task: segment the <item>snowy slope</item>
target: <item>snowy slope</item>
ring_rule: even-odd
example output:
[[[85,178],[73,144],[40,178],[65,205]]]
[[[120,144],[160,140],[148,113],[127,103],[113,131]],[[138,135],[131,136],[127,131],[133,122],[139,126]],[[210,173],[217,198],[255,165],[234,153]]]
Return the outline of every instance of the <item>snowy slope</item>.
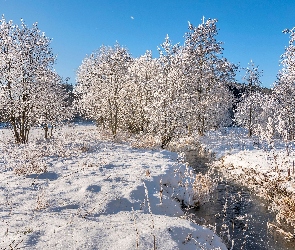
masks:
[[[177,163],[177,154],[166,151],[135,149],[123,144],[117,144],[101,140],[94,126],[74,126],[64,128],[56,133],[55,138],[47,142],[42,139],[42,130],[35,129],[29,145],[16,145],[7,142],[10,137],[10,131],[6,129],[0,129],[0,245],[1,249],[15,249],[19,247],[23,249],[154,249],[154,243],[157,249],[227,249],[214,233],[208,229],[197,225],[182,218],[183,212],[174,197],[188,204],[193,204],[201,196],[195,194],[192,185],[178,185],[192,178],[186,174],[190,170],[185,166]],[[35,173],[44,169],[48,169],[46,173]],[[25,172],[30,168],[32,172]]]
[[[277,181],[280,187],[291,193],[295,193],[295,173],[294,169],[295,153],[295,148],[292,143],[288,143],[288,148],[286,147],[286,143],[282,141],[274,141],[271,146],[265,142],[259,141],[258,138],[248,138],[246,130],[239,128],[223,128],[222,130],[209,132],[205,137],[201,138],[202,145],[216,154],[216,159],[221,160],[218,164],[225,172],[229,176],[241,181],[250,186],[262,186],[266,187],[270,181]]]

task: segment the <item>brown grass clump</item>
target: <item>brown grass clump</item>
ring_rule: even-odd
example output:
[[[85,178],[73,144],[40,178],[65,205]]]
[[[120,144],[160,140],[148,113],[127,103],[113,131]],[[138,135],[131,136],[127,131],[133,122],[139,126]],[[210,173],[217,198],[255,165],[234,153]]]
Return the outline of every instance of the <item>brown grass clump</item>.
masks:
[[[149,134],[145,134],[143,135],[137,135],[136,138],[135,136],[131,142],[131,146],[134,148],[146,149],[157,148],[155,147],[159,146],[159,142],[157,140],[155,136]]]
[[[14,170],[17,175],[21,175],[38,174],[47,172],[47,166],[46,162],[42,159],[45,153],[40,150],[39,152],[36,148],[35,150],[30,150],[26,148],[23,153],[23,154],[14,156],[14,157],[19,159],[16,162],[16,166],[15,164]]]
[[[214,188],[214,184],[212,180],[209,176],[201,174],[197,174],[195,180],[193,184],[193,190],[194,192],[193,199],[195,202],[195,206],[197,207],[204,203],[208,201],[210,197],[210,193],[212,192]]]
[[[287,197],[283,197],[279,199],[275,199],[274,202],[276,205],[276,209],[278,212],[276,218],[279,223],[281,223],[281,224],[286,222],[293,227],[295,227],[295,195],[291,195]]]
[[[47,166],[45,163],[37,161],[30,161],[28,163],[15,168],[14,170],[17,175],[24,175],[35,174],[39,174],[47,172]]]

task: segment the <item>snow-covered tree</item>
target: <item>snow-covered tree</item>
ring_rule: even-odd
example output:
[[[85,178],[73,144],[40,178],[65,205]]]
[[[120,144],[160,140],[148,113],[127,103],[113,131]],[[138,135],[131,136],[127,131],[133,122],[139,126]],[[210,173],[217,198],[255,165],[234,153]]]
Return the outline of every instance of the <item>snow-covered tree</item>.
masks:
[[[275,133],[271,134],[266,130],[270,127],[267,127],[271,112],[273,111],[274,105],[274,101],[271,95],[261,93],[261,92],[257,91],[249,95],[244,94],[242,97],[242,101],[238,103],[237,108],[235,114],[235,120],[237,124],[243,127],[248,129],[249,136],[255,134],[265,139],[271,138],[272,139],[274,134]],[[251,114],[251,116],[248,115]]]
[[[154,81],[152,87],[153,97],[151,105],[149,109],[150,129],[161,137],[161,146],[164,147],[172,140],[184,125],[184,119],[183,114],[184,110],[184,106],[182,102],[183,97],[182,86],[183,82],[182,77],[182,51],[178,44],[174,45],[173,46],[167,34],[164,42],[159,49],[160,56],[157,61],[159,65],[159,73],[157,81]]]
[[[148,109],[151,105],[152,101],[152,87],[156,84],[159,74],[159,64],[157,60],[152,58],[152,54],[151,51],[147,51],[144,55],[140,57],[135,59],[130,65],[128,75],[129,76],[124,88],[125,96],[123,105],[124,105],[123,111],[124,121],[124,128],[133,133],[143,132],[147,132],[150,120]]]
[[[29,132],[32,126],[38,123],[38,119],[41,115],[40,113],[43,106],[44,98],[48,98],[48,86],[44,80],[44,76],[53,72],[53,66],[55,58],[50,47],[50,39],[46,37],[44,33],[41,33],[36,22],[32,28],[27,27],[23,21],[20,26],[14,25],[12,21],[7,22],[3,16],[0,22],[0,84],[1,94],[0,105],[5,121],[9,122],[12,127],[16,143],[27,143]]]
[[[201,136],[205,131],[226,124],[229,120],[229,110],[232,105],[232,97],[228,89],[227,84],[234,81],[235,71],[236,67],[221,56],[222,52],[221,42],[216,41],[216,37],[218,33],[216,25],[217,19],[209,19],[196,27],[189,23],[189,31],[185,35],[185,42],[183,50],[183,59],[185,79],[185,91],[187,100],[186,113],[186,119],[188,127],[196,129]]]
[[[254,92],[257,88],[261,87],[261,83],[260,78],[262,75],[262,71],[259,71],[259,67],[255,65],[255,64],[251,59],[250,61],[247,68],[245,68],[245,70],[246,72],[244,77],[242,78],[246,81],[247,91],[248,92]]]
[[[44,136],[46,140],[48,137],[49,127],[50,129],[50,136],[52,136],[52,132],[54,127],[66,120],[70,120],[73,116],[74,110],[69,104],[69,95],[66,90],[62,79],[56,72],[52,71],[44,71],[42,75],[40,73],[38,81],[42,83],[41,87],[43,88],[43,92],[40,88],[40,95],[35,97],[40,101],[36,104],[36,108],[38,111],[36,118],[36,123],[42,126],[44,130]],[[44,88],[47,91],[44,94]]]
[[[235,120],[237,124],[247,128],[249,137],[251,137],[253,134],[254,127],[257,126],[257,121],[259,113],[257,110],[260,110],[259,103],[260,99],[258,99],[261,94],[257,94],[257,90],[261,87],[261,83],[260,79],[262,72],[258,70],[258,66],[255,66],[254,62],[251,60],[248,67],[244,69],[246,72],[244,77],[246,89],[245,93],[241,96],[241,102],[237,106],[235,116]]]
[[[87,118],[95,120],[98,123],[108,126],[114,136],[116,136],[117,130],[123,123],[123,105],[125,93],[123,90],[128,78],[128,69],[132,60],[131,56],[126,48],[122,47],[117,42],[113,47],[101,46],[100,49],[84,59],[77,73],[77,87],[75,88],[75,92],[78,97],[78,101],[76,104],[81,113],[85,115]]]
[[[278,80],[273,89],[273,93],[279,105],[279,109],[277,115],[280,119],[279,127],[278,128],[289,140],[293,140],[295,137],[295,76],[295,27],[290,30],[285,30],[282,32],[290,34],[289,46],[286,48],[284,53],[281,57],[281,61],[282,69],[278,75]]]

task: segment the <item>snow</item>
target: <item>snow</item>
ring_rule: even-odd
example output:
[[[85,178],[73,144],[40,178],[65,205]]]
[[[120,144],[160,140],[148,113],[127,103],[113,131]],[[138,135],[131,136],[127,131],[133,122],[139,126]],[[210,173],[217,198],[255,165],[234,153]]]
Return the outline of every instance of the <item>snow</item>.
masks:
[[[295,173],[293,173],[293,163],[295,160],[295,154],[294,145],[291,143],[286,144],[285,142],[278,140],[274,141],[270,145],[265,142],[258,139],[257,137],[249,138],[245,129],[241,128],[224,128],[218,131],[211,131],[204,136],[201,140],[202,146],[214,153],[217,160],[217,165],[224,169],[224,174],[250,187],[256,186],[256,188],[260,188],[269,182],[269,181],[276,180],[280,182],[280,187],[291,193],[295,193]],[[290,172],[290,176],[288,176],[288,169]],[[286,145],[288,145],[288,151],[286,146]]]
[[[155,244],[157,249],[227,249],[220,239],[210,230],[185,219],[184,213],[175,197],[187,204],[193,205],[201,195],[196,193],[192,183],[193,177],[189,175],[190,171],[187,166],[178,162],[178,154],[163,150],[154,150],[136,149],[124,144],[120,144],[105,140],[101,138],[95,126],[91,125],[66,126],[55,132],[55,138],[46,141],[42,138],[44,132],[40,129],[33,129],[29,143],[25,145],[16,145],[11,141],[12,137],[10,130],[5,128],[0,129],[0,219],[0,248],[45,249],[153,249]]]

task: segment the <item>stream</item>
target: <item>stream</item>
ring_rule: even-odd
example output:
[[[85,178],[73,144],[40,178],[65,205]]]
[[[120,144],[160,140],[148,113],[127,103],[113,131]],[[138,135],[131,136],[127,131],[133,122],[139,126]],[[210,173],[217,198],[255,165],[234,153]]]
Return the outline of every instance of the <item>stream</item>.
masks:
[[[193,213],[197,219],[197,223],[206,226],[215,232],[223,241],[229,249],[249,249],[258,250],[262,249],[277,250],[295,250],[295,240],[288,242],[283,235],[272,229],[271,231],[267,225],[269,223],[276,225],[275,214],[267,210],[268,202],[252,193],[249,189],[236,184],[224,178],[218,170],[211,170],[207,167],[208,159],[199,157],[196,153],[189,151],[185,153],[186,162],[187,160],[197,173],[210,174],[211,178],[216,181],[217,187],[210,196],[210,200],[196,209],[190,209],[188,213]]]

